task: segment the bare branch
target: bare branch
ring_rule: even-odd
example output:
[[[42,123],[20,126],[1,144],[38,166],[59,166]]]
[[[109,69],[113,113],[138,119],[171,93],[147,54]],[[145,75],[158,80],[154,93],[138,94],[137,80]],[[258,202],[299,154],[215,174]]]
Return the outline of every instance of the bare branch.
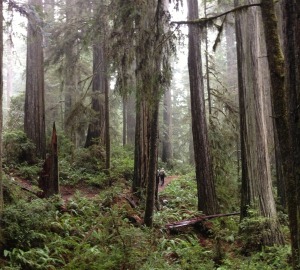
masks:
[[[212,21],[218,18],[226,15],[230,13],[235,12],[252,7],[259,6],[261,6],[261,3],[257,3],[255,4],[250,4],[237,7],[223,13],[210,17],[206,18],[202,18],[194,20],[188,21],[173,21],[172,24],[179,24],[177,25],[184,24],[192,24],[196,25],[205,26],[207,23]]]
[[[8,5],[9,9],[13,9],[17,11],[22,15],[24,16],[28,16],[28,9],[27,5],[25,5],[21,4],[21,5],[13,0],[5,0],[2,2],[6,2]]]

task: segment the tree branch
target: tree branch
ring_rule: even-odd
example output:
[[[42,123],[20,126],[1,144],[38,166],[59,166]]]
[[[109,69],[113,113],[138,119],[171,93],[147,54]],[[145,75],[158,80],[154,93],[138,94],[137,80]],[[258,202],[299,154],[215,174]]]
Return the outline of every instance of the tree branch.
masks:
[[[194,24],[203,25],[203,26],[207,23],[212,21],[218,18],[226,15],[230,13],[235,12],[252,7],[259,6],[261,6],[261,3],[258,3],[254,4],[250,4],[237,7],[234,8],[230,10],[212,17],[196,19],[197,20],[185,21],[174,21],[170,23],[175,24],[179,24],[177,25],[186,24]]]
[[[13,9],[17,11],[22,15],[24,16],[28,16],[28,9],[27,5],[21,4],[21,5],[13,0],[5,0],[2,2],[6,2],[8,5],[9,9]]]

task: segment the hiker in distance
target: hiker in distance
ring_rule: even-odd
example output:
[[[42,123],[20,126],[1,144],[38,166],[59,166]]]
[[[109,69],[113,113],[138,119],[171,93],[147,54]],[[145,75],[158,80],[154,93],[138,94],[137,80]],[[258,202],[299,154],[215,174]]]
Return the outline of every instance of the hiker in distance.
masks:
[[[164,179],[166,176],[166,172],[165,174],[164,168],[161,168],[159,171],[159,177],[161,182],[161,186],[165,185],[164,184]]]

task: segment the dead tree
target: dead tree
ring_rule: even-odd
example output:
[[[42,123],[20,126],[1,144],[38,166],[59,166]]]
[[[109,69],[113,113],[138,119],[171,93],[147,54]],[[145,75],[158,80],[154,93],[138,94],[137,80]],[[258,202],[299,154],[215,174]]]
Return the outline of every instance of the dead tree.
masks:
[[[43,192],[43,197],[47,198],[51,196],[59,193],[58,161],[57,140],[56,129],[55,124],[54,122],[53,127],[52,136],[50,144],[50,154],[48,155],[47,156],[45,161],[43,165],[43,168],[40,174],[39,183],[39,187]]]

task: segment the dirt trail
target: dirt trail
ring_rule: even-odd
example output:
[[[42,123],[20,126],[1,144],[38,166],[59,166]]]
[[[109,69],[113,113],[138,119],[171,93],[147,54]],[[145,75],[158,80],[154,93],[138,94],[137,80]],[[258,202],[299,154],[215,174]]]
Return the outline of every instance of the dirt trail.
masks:
[[[66,201],[70,200],[74,194],[78,191],[84,196],[88,198],[92,198],[98,195],[100,191],[98,188],[86,186],[77,186],[61,185],[60,188],[60,194],[63,200]],[[33,185],[28,180],[20,178],[21,177],[15,176],[11,176],[11,182],[19,186],[23,189],[27,190],[33,193],[35,193]],[[163,186],[159,185],[158,189],[158,193],[159,192],[163,191],[168,184],[178,178],[178,176],[170,176],[165,178]]]
[[[179,177],[175,175],[176,176],[170,176],[165,178],[164,180],[164,184],[163,186],[159,185],[158,189],[158,193],[159,192],[163,191],[168,184],[174,180],[175,180]]]

